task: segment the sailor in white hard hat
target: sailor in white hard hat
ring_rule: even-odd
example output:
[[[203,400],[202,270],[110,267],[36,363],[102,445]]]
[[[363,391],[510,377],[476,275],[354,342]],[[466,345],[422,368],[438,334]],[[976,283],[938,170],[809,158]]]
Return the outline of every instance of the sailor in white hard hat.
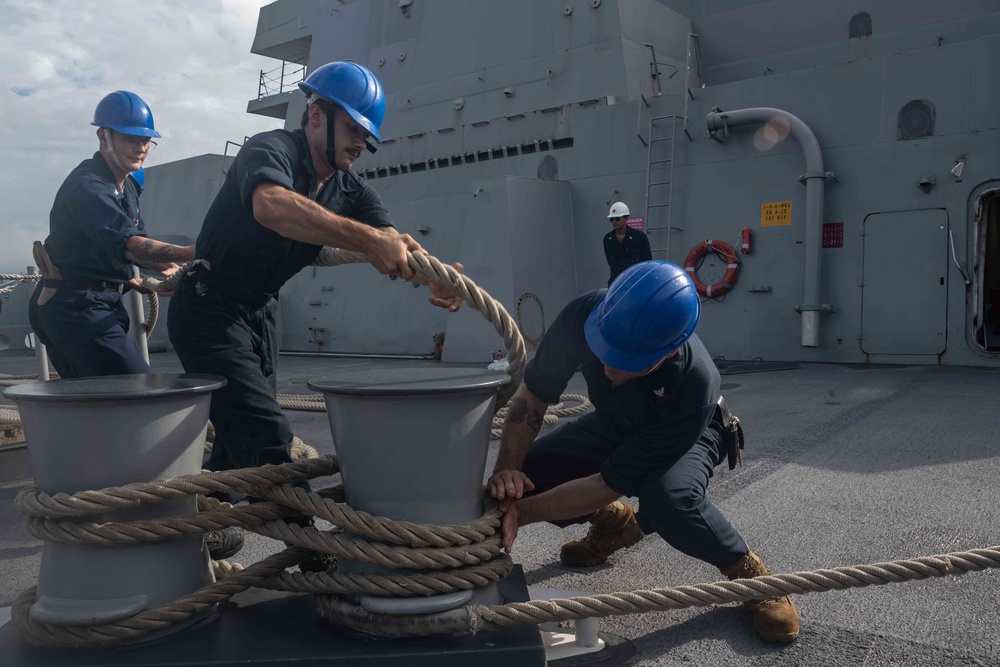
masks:
[[[647,236],[644,232],[626,225],[630,215],[629,207],[624,202],[615,202],[609,210],[608,217],[612,225],[612,231],[605,235],[603,240],[605,253],[610,269],[609,286],[620,273],[634,264],[652,259],[650,247]]]

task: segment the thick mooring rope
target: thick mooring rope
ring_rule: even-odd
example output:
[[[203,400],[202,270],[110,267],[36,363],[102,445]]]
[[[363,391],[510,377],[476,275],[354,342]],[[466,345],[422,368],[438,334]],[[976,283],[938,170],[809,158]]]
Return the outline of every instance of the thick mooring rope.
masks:
[[[158,318],[159,304],[157,295],[155,291],[146,295],[148,310],[143,326],[147,338],[149,338],[156,324]],[[0,281],[10,280],[18,283],[25,282],[38,282],[44,277],[40,274],[4,274],[0,273]],[[10,294],[17,286],[16,284],[0,289],[0,295]],[[159,285],[167,281],[158,281],[152,278],[145,278],[143,282],[144,286],[148,280],[150,285]]]
[[[156,292],[152,292],[146,295],[147,299],[148,308],[143,326],[147,340],[151,335],[157,322],[159,310],[159,299]]]
[[[449,632],[475,632],[519,625],[668,610],[904,582],[1000,567],[1000,546],[913,559],[643,591],[624,592],[560,600],[480,606],[418,617],[401,626],[398,618],[382,617],[330,596],[344,595],[421,596],[480,587],[509,573],[510,561],[498,549],[500,512],[493,508],[480,519],[463,525],[443,526],[397,522],[360,512],[315,493],[308,493],[287,483],[335,473],[338,469],[335,457],[323,457],[290,464],[195,475],[100,490],[50,496],[34,488],[22,490],[15,504],[26,516],[27,530],[37,538],[56,542],[93,545],[136,544],[237,525],[305,549],[290,549],[248,568],[226,563],[216,563],[216,574],[226,579],[174,602],[120,622],[87,628],[51,626],[28,621],[27,610],[37,597],[34,589],[25,592],[14,605],[15,623],[32,640],[63,645],[100,645],[135,639],[198,613],[250,586],[317,594],[318,611],[328,619],[365,632],[384,627],[398,636],[419,636]],[[200,497],[201,513],[190,516],[134,522],[80,523],[79,517],[222,489],[276,500],[237,507]],[[285,572],[312,550],[388,567],[442,571],[415,575],[306,574]],[[320,531],[280,520],[294,511],[307,511],[334,524],[339,530]],[[340,528],[378,542],[343,537]],[[78,521],[58,521],[72,516]]]
[[[71,646],[99,646],[137,639],[203,612],[250,586],[316,593],[317,610],[326,619],[360,631],[399,637],[500,629],[518,625],[703,606],[924,579],[1000,567],[1000,546],[908,560],[687,586],[555,600],[466,607],[437,614],[403,617],[374,614],[336,597],[340,595],[428,595],[482,586],[507,574],[512,563],[499,549],[501,513],[493,506],[479,519],[464,525],[443,526],[398,522],[356,511],[330,498],[338,493],[306,492],[290,483],[339,472],[335,456],[299,460],[289,464],[202,474],[99,490],[50,496],[34,488],[22,490],[15,503],[25,515],[27,530],[38,539],[73,544],[137,544],[237,525],[295,546],[245,568],[223,562],[214,565],[219,581],[173,602],[118,622],[86,627],[33,623],[28,613],[38,594],[34,587],[15,600],[11,615],[20,631],[34,642]],[[525,355],[522,336],[503,307],[458,272],[426,255],[410,255],[411,269],[453,287],[467,303],[474,304],[504,337],[512,370],[500,407],[520,384]],[[417,575],[300,574],[285,572],[308,556],[311,550],[387,567],[425,570]],[[198,494],[200,511],[197,515],[133,522],[81,522],[86,516]],[[203,496],[214,491],[232,491],[266,500],[237,508]],[[281,520],[302,511],[333,523],[335,530],[322,531]],[[342,252],[321,253],[321,260],[345,263]],[[369,539],[346,537],[344,530]]]
[[[65,646],[106,646],[138,639],[210,610],[215,605],[224,602],[234,595],[256,585],[301,562],[308,554],[306,550],[294,548],[280,552],[167,605],[140,613],[128,619],[113,623],[88,626],[53,625],[32,621],[29,614],[30,606],[37,600],[37,588],[28,589],[15,600],[11,610],[12,618],[22,635],[37,643]]]
[[[496,409],[501,409],[518,388],[523,376],[526,359],[526,350],[523,338],[515,322],[500,303],[479,287],[468,277],[428,254],[407,252],[409,267],[420,276],[448,287],[468,305],[478,310],[494,327],[503,340],[509,362],[508,373],[510,381],[498,390]],[[319,266],[334,266],[352,263],[366,263],[369,259],[362,253],[332,248],[323,248],[313,264]]]
[[[407,631],[394,636],[423,636],[444,633],[487,631],[523,625],[682,609],[821,592],[928,579],[1000,567],[1000,545],[989,548],[895,561],[693,585],[554,600],[461,608],[421,618],[420,622],[400,626],[399,619],[371,613],[357,606],[330,596],[317,595],[317,606],[322,616],[352,629],[367,632],[385,632],[383,628]]]
[[[429,254],[407,252],[408,266],[418,275],[448,287],[466,303],[478,310],[494,327],[503,340],[509,363],[508,374],[511,380],[498,390],[496,409],[502,408],[517,389],[522,379],[526,360],[526,347],[517,325],[500,303],[479,287],[468,277]],[[356,263],[369,263],[369,258],[364,253],[324,247],[311,265],[327,267]],[[164,281],[145,277],[143,286],[154,291],[172,291],[188,268],[187,264]],[[204,260],[198,260],[203,264],[210,269]],[[316,409],[311,406],[301,409]]]
[[[408,252],[409,267],[415,272],[426,278],[448,286],[467,303],[479,310],[501,336],[508,354],[510,382],[499,389],[495,409],[499,412],[517,389],[522,379],[526,360],[526,348],[516,324],[501,304],[467,277],[430,255]],[[148,339],[158,319],[158,299],[155,292],[171,292],[189,268],[186,264],[165,280],[148,277],[142,279],[143,286],[152,292],[148,296],[149,310],[144,327]],[[324,248],[313,264],[319,266],[335,266],[353,263],[367,263],[368,259],[363,253],[346,251],[333,248]],[[279,394],[278,401],[282,408],[300,410],[326,411],[322,396]],[[548,423],[554,423],[560,417],[585,411],[591,406],[585,397],[568,394],[561,399],[578,401],[580,405],[574,408],[564,408],[562,403],[552,407]],[[37,380],[38,375],[16,376],[0,375],[0,387]],[[1,408],[0,423],[20,424],[19,416],[15,408]],[[492,437],[498,438],[504,414],[494,419]],[[22,276],[26,279],[38,280],[42,276]]]
[[[20,492],[15,502],[26,518],[26,530],[39,539],[61,543],[111,546],[163,540],[237,525],[304,549],[288,550],[289,557],[278,562],[272,558],[245,569],[227,564],[216,566],[220,574],[237,576],[238,587],[212,585],[167,605],[126,620],[85,629],[73,628],[64,633],[62,627],[29,622],[26,612],[37,596],[35,589],[25,592],[14,605],[13,614],[20,630],[35,641],[65,645],[101,645],[137,638],[166,627],[166,621],[178,622],[251,585],[290,591],[313,591],[328,594],[417,596],[477,588],[506,576],[513,564],[499,549],[500,512],[494,508],[468,525],[442,526],[397,522],[356,511],[317,493],[308,493],[288,483],[338,472],[336,459],[330,456],[282,465],[184,476],[168,480],[77,493],[48,495],[33,487]],[[199,495],[200,513],[188,516],[129,522],[80,522],[81,517],[214,491],[233,491],[274,501],[235,507]],[[315,551],[387,567],[428,570],[449,570],[416,575],[307,574],[282,572]],[[306,511],[339,527],[333,531],[321,531],[280,520],[298,511]],[[339,534],[344,529],[375,541],[369,541]],[[268,564],[282,564],[277,570]]]
[[[27,282],[36,282],[42,279],[41,274],[16,274],[0,273],[0,280],[4,281]]]

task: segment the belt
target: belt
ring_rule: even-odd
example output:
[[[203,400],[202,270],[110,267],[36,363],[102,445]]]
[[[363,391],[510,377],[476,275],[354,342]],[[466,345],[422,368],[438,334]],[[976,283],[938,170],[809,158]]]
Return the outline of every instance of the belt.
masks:
[[[742,468],[742,452],[745,442],[744,434],[738,418],[730,412],[724,398],[720,395],[718,402],[718,406],[721,418],[722,424],[725,430],[724,436],[726,441],[729,469],[732,470],[736,468],[737,462]]]
[[[124,284],[101,281],[83,281],[59,279],[42,279],[43,287],[56,288],[60,288],[69,290],[90,291],[115,291],[121,294],[124,290]]]
[[[200,267],[193,274],[185,275],[185,280],[191,282],[196,293],[200,295],[213,290],[224,298],[254,310],[261,308],[269,302],[275,295],[270,293],[260,293],[240,287],[234,283],[226,281],[217,277],[209,270]],[[200,288],[199,283],[204,286]]]

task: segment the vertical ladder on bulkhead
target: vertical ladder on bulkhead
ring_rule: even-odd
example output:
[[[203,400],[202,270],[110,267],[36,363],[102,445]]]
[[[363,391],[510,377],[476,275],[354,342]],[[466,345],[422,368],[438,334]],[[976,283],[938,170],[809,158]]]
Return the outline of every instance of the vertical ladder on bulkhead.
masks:
[[[685,66],[685,90],[682,115],[667,115],[651,117],[648,122],[647,141],[639,133],[643,108],[652,106],[642,95],[637,109],[636,131],[638,138],[647,148],[645,230],[649,237],[651,251],[656,259],[669,259],[671,231],[685,231],[673,225],[673,191],[676,131],[680,120],[680,128],[690,142],[694,140],[688,128],[689,102],[696,99],[691,85],[698,87],[702,85],[698,34],[689,33]],[[656,99],[660,96],[658,80],[659,73],[652,45],[647,44],[653,53],[651,69],[654,73],[653,88]]]
[[[668,115],[649,118],[647,150],[645,226],[650,243],[651,250],[655,259],[669,259],[670,235],[672,228],[672,183],[674,179],[674,143],[678,120],[684,121],[682,117],[675,115]]]

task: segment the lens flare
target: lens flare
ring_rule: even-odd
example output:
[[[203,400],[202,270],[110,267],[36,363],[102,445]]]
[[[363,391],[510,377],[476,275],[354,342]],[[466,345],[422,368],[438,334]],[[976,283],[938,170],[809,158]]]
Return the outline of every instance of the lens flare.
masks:
[[[753,142],[755,147],[761,151],[766,151],[771,149],[777,144],[786,138],[790,131],[790,126],[787,120],[781,117],[777,117],[770,120],[755,132]]]

